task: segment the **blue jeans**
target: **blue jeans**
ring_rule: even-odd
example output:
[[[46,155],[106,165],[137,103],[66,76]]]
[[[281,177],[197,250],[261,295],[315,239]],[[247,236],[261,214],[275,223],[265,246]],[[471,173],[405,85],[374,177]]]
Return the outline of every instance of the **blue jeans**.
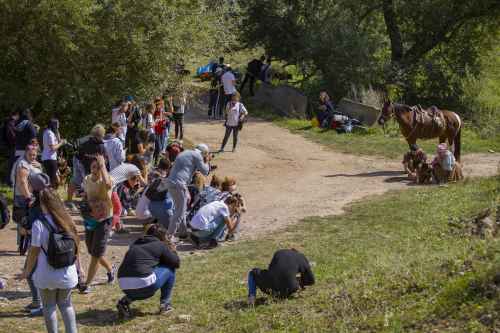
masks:
[[[221,240],[223,237],[226,226],[224,222],[224,218],[222,216],[217,218],[213,221],[209,223],[208,228],[205,230],[196,230],[192,233],[202,241],[213,240],[211,239],[217,240]]]
[[[158,266],[154,268],[154,273],[156,276],[156,282],[152,285],[144,288],[138,289],[130,289],[124,290],[124,292],[129,300],[129,301],[144,300],[153,297],[157,290],[161,288],[160,304],[171,304],[172,291],[175,284],[175,270],[173,270],[164,266]]]
[[[257,287],[255,280],[254,275],[252,271],[251,270],[248,274],[248,297],[252,297],[250,296],[256,297]]]
[[[149,209],[151,213],[154,218],[158,219],[159,224],[163,226],[166,229],[168,229],[170,220],[172,213],[172,203],[171,201],[166,199],[167,200],[161,201],[151,201],[149,205]]]

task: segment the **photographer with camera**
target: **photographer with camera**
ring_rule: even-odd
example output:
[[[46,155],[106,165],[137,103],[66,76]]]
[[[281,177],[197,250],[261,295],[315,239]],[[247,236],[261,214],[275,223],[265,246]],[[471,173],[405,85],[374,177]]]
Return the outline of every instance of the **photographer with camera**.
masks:
[[[198,144],[194,150],[186,150],[177,156],[169,175],[158,187],[158,191],[168,190],[172,198],[174,205],[174,213],[168,228],[168,233],[170,240],[174,243],[178,242],[177,238],[174,236],[177,231],[180,236],[187,236],[186,216],[188,197],[188,190],[187,186],[190,182],[196,172],[200,172],[205,176],[209,174],[210,168],[209,163],[211,159],[209,148],[206,144]]]

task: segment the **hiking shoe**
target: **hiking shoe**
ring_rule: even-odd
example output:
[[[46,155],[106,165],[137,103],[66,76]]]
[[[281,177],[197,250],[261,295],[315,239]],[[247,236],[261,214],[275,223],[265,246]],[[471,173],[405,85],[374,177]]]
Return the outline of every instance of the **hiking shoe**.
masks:
[[[84,284],[80,285],[79,289],[79,293],[81,294],[85,294],[85,295],[90,293],[91,291],[91,287],[86,285],[82,285]]]
[[[127,319],[132,317],[131,309],[130,308],[129,303],[126,299],[122,298],[123,299],[120,299],[116,305],[117,310],[119,319]]]
[[[33,310],[37,309],[41,307],[40,305],[41,304],[32,303],[28,304],[28,305],[24,307],[24,312],[28,312],[29,313]]]
[[[112,265],[112,269],[111,272],[107,272],[107,282],[108,284],[112,284],[114,282],[116,273],[116,266],[114,265]]]
[[[43,308],[41,307],[37,307],[39,308],[35,308],[30,311],[29,316],[32,317],[36,317],[43,316]]]
[[[173,311],[175,309],[169,304],[161,304],[160,307],[159,314],[160,314],[164,315],[169,313]]]

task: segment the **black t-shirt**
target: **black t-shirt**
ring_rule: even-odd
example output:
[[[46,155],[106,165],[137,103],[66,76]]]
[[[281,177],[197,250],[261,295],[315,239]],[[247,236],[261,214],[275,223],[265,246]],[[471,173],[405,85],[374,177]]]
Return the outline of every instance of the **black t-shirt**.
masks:
[[[106,157],[106,154],[104,144],[102,140],[100,140],[93,136],[87,136],[78,140],[78,158],[83,165],[85,170],[86,174],[90,173],[90,166],[93,159],[95,155],[101,155]]]
[[[259,77],[260,72],[263,64],[263,62],[257,59],[254,59],[248,63],[247,67],[247,71],[249,72],[256,77]]]
[[[145,236],[138,239],[131,245],[124,258],[122,263],[119,268],[118,273],[118,278],[125,277],[146,277],[152,274],[155,267],[159,265],[165,266],[171,269],[177,269],[180,265],[180,260],[177,254],[171,251],[166,244],[162,242],[157,238],[153,236]]]
[[[315,280],[308,261],[306,257],[301,253],[295,250],[284,249],[276,251],[267,270],[254,269],[252,272],[255,278],[256,285],[264,292],[281,297],[287,297],[299,289],[300,285],[296,274],[300,274],[301,286],[313,285]]]

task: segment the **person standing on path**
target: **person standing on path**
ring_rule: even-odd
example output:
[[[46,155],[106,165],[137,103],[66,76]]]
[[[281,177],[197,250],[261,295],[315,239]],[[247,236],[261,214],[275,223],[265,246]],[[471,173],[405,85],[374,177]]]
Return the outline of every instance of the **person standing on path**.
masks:
[[[97,155],[91,163],[91,174],[85,177],[83,185],[87,202],[93,212],[91,218],[85,221],[85,240],[91,259],[88,270],[86,283],[81,285],[80,292],[85,294],[89,292],[89,287],[97,271],[99,264],[103,266],[107,271],[108,284],[114,282],[114,271],[112,266],[108,260],[104,257],[112,224],[113,211],[112,196],[113,181],[107,171],[103,155]]]
[[[174,236],[176,232],[183,236],[187,234],[186,217],[188,194],[188,190],[187,186],[191,181],[195,172],[200,172],[205,176],[209,174],[210,168],[209,164],[210,158],[209,147],[205,144],[198,144],[194,150],[187,150],[178,155],[168,177],[159,184],[158,191],[168,190],[172,198],[174,206],[174,211],[173,216],[168,228],[167,232],[171,241],[176,244],[177,240]]]
[[[121,129],[119,138],[121,139],[124,145],[125,145],[126,136],[128,127],[128,121],[127,114],[129,110],[130,104],[129,102],[122,102],[119,107],[112,109],[112,123],[117,123],[119,124]]]
[[[8,186],[12,186],[10,179],[10,172],[13,166],[17,159],[15,154],[16,150],[16,124],[19,118],[20,114],[20,110],[17,109],[11,113],[8,118],[5,119],[4,123],[3,134],[2,132],[3,140],[6,146],[6,152],[5,156],[8,158],[6,177],[5,182]]]
[[[32,231],[32,241],[25,268],[18,278],[23,280],[33,274],[34,285],[40,290],[46,327],[49,333],[58,333],[57,306],[61,313],[66,333],[77,333],[77,328],[75,312],[71,299],[71,290],[78,284],[77,266],[73,263],[65,267],[59,268],[52,267],[50,263],[49,245],[50,235],[53,230],[63,231],[74,240],[75,250],[74,254],[78,256],[79,237],[74,222],[66,210],[62,201],[53,189],[46,189],[40,192],[40,198],[42,214],[33,224]]]
[[[184,120],[184,115],[186,110],[187,102],[187,92],[183,92],[180,100],[180,104],[178,108],[174,108],[173,116],[174,120],[175,130],[175,139],[178,140],[183,140],[183,136],[184,130],[183,126]]]
[[[15,146],[16,150],[15,153],[15,157],[18,158],[25,156],[25,150],[28,145],[32,144],[33,140],[37,138],[38,131],[36,126],[33,122],[31,110],[27,109],[22,112],[18,121],[15,128],[16,133],[15,138]]]
[[[59,121],[54,118],[49,121],[48,126],[43,133],[43,140],[42,163],[46,173],[50,177],[51,185],[56,190],[59,184],[58,167],[57,150],[61,147],[66,144],[66,141],[61,139],[59,131]]]
[[[224,96],[220,110],[225,110],[227,104],[231,99],[233,95],[237,92],[236,87],[236,79],[234,75],[230,66],[231,65],[227,65],[225,73],[222,75],[221,79],[224,91]]]
[[[225,119],[226,117],[225,128],[226,126],[225,135],[219,152],[223,152],[231,133],[233,134],[233,147],[232,151],[235,152],[238,141],[238,134],[243,121],[248,114],[248,112],[245,107],[240,101],[240,95],[237,91],[232,97],[231,101],[226,105]]]

